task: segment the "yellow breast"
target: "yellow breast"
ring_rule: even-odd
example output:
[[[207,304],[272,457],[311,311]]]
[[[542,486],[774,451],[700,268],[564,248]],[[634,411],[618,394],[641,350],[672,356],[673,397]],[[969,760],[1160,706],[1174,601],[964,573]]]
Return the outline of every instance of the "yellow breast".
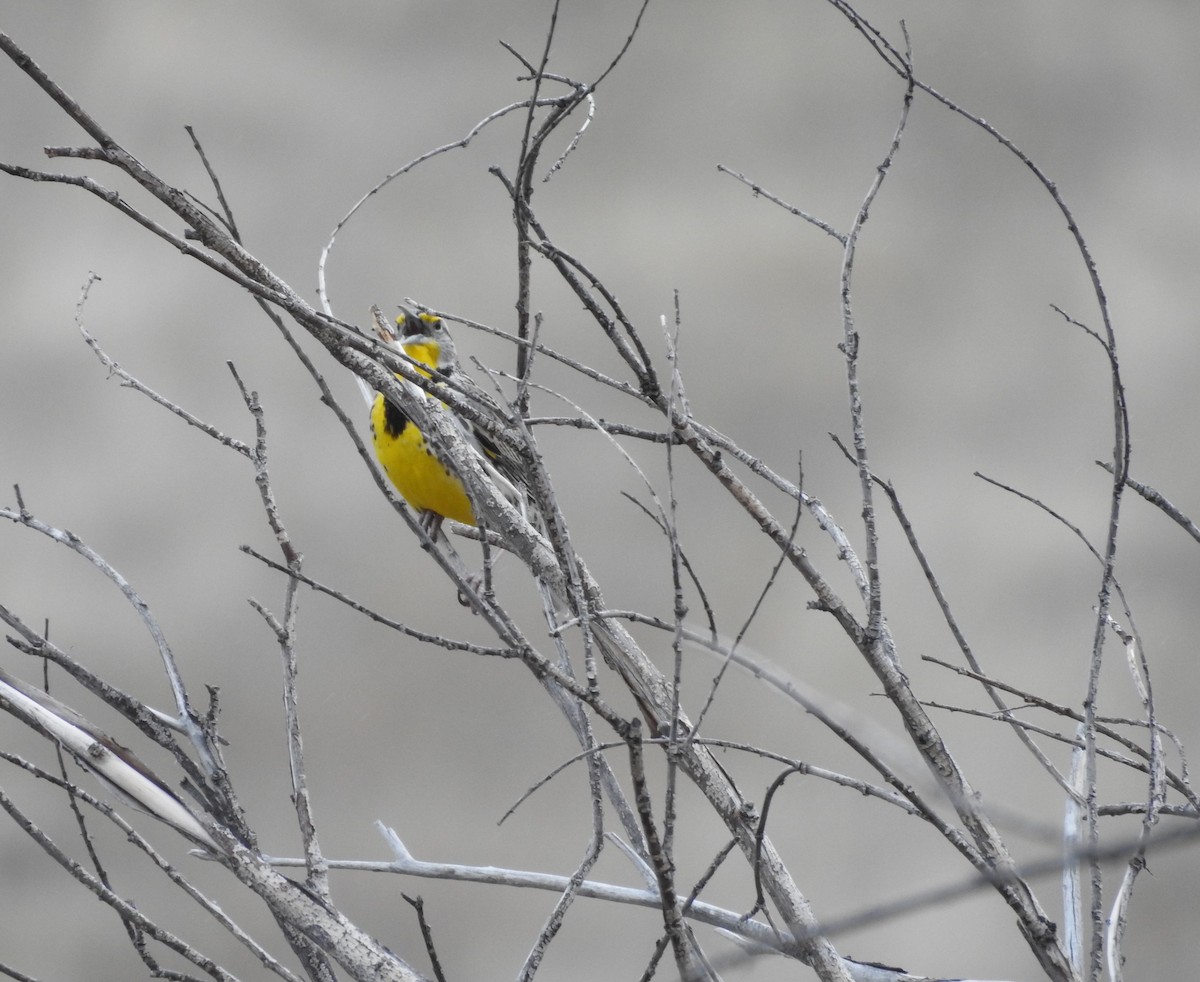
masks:
[[[378,460],[396,489],[411,506],[422,512],[431,512],[468,525],[477,525],[474,513],[461,481],[443,463],[420,431],[400,410],[386,402],[382,394],[377,394],[371,413],[371,427],[374,447]]]

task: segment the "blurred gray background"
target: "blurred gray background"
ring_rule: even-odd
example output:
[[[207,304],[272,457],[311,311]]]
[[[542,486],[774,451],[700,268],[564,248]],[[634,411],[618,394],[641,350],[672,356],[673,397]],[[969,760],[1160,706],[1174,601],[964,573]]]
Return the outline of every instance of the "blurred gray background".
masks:
[[[84,320],[117,362],[195,414],[245,440],[253,430],[225,364],[230,359],[265,404],[281,511],[311,574],[418,628],[486,640],[380,496],[311,382],[250,300],[80,190],[2,177],[0,501],[11,506],[16,482],[39,518],[82,535],[140,590],[164,626],[198,700],[205,684],[220,686],[229,763],[266,851],[295,855],[275,648],[248,596],[278,610],[283,584],[237,548],[273,549],[247,462],[110,380],[80,339],[71,318],[88,271],[99,273]],[[662,358],[657,322],[681,295],[681,362],[693,411],[791,477],[802,451],[805,481],[860,542],[856,479],[825,434],[848,435],[835,241],[717,172],[722,163],[845,230],[893,136],[902,85],[829,5],[654,1],[626,60],[599,91],[597,117],[568,165],[533,200],[552,237],[606,280]],[[977,469],[1039,496],[1103,543],[1113,414],[1102,350],[1051,310],[1052,302],[1097,329],[1097,307],[1063,217],[1025,168],[981,131],[918,95],[901,149],[860,242],[855,293],[868,431],[877,473],[894,481],[973,646],[990,673],[1074,707],[1082,701],[1099,570],[1078,541],[1043,515],[972,477]],[[183,126],[194,125],[222,179],[249,249],[314,302],[318,253],[340,216],[384,174],[527,93],[502,39],[536,61],[545,38],[549,3],[74,3],[5,4],[1,25],[130,151],[174,184],[212,198]],[[1010,136],[1057,182],[1090,244],[1111,303],[1132,416],[1135,474],[1196,516],[1198,323],[1200,8],[1190,3],[864,2],[858,8],[897,41],[905,17],[921,77]],[[306,591],[299,624],[305,742],[324,847],[333,858],[388,858],[373,822],[393,825],[420,858],[570,873],[587,839],[581,772],[568,772],[498,828],[505,807],[571,750],[562,724],[521,666],[422,648]],[[341,234],[328,268],[334,310],[348,320],[408,297],[507,329],[515,324],[514,238],[507,200],[489,165],[512,171],[520,125],[516,115],[387,189]],[[775,804],[772,832],[820,917],[830,920],[964,878],[967,870],[931,832],[851,793],[795,778]],[[128,605],[84,561],[24,528],[0,529],[0,601],[117,684],[165,707],[168,698],[154,651]],[[511,978],[555,900],[552,895],[342,873],[334,887],[348,914],[423,967],[414,919],[399,893],[422,893],[453,979]],[[0,960],[37,977],[109,980],[142,976],[115,920],[8,824],[0,824]],[[1132,496],[1125,506],[1119,567],[1154,669],[1160,716],[1189,747],[1197,745],[1196,542]],[[667,549],[618,492],[643,489],[604,442],[571,431],[543,438],[575,537],[615,606],[671,613]],[[1039,973],[999,899],[987,892],[835,937],[841,951],[927,973],[1024,980]],[[1054,856],[1062,796],[998,724],[940,713],[935,716],[1023,862]],[[785,571],[745,643],[793,675],[894,731],[873,677]],[[730,636],[742,626],[775,557],[746,519],[685,460],[679,465],[681,537]],[[1193,963],[1198,851],[1187,846],[1152,858],[1133,905],[1128,971],[1139,978],[1186,978]],[[922,697],[980,707],[981,693],[919,657],[959,657],[894,522],[884,520],[882,555],[889,619]],[[656,937],[655,916],[583,903],[544,963],[545,980],[638,978]],[[863,768],[795,708],[739,675],[723,687],[706,731],[861,775]],[[43,160],[41,146],[82,144],[82,133],[6,60],[0,67],[0,160],[91,175],[146,205],[134,189],[99,166]],[[628,35],[636,3],[564,3],[549,69],[592,79]],[[577,302],[541,267],[533,280],[548,343],[618,371]],[[230,896],[227,875],[184,858],[169,832],[148,830],[231,913],[273,938],[260,909]],[[680,833],[681,876],[696,878],[724,838],[706,815]],[[72,835],[60,804],[10,770],[0,781],[54,835]],[[1136,716],[1139,707],[1117,649],[1110,646],[1101,711]],[[653,423],[603,391],[547,372],[593,414]],[[753,901],[743,866],[735,859],[706,896],[738,910]],[[117,887],[152,912],[166,891],[142,869],[117,870]],[[740,785],[758,801],[777,768],[730,755]],[[850,583],[808,518],[800,537],[840,590]],[[47,762],[49,747],[4,717],[0,745]],[[343,405],[362,415],[354,382],[309,344]],[[700,700],[716,665],[689,651],[687,698]],[[510,368],[509,350],[459,329],[460,347]],[[795,978],[795,968],[770,959],[729,973],[742,979]],[[185,908],[170,925],[202,947],[221,942]],[[1102,799],[1139,798],[1137,778],[1107,770]],[[632,885],[636,875],[613,854],[596,876]],[[103,722],[112,720],[60,680],[56,691]],[[1036,884],[1051,917],[1061,919],[1054,878]],[[38,670],[10,648],[2,664],[31,680]],[[246,978],[262,971],[241,951],[226,962]],[[671,655],[663,636],[642,637],[664,667]],[[661,480],[661,457],[640,448],[638,458]],[[784,521],[789,502],[763,490]]]

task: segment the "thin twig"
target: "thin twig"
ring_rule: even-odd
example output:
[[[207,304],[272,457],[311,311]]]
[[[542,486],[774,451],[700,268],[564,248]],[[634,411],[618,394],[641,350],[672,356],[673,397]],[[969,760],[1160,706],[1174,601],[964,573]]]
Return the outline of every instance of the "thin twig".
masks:
[[[743,174],[733,170],[719,162],[716,167],[719,172],[727,174],[749,187],[755,197],[763,197],[786,210],[793,215],[806,221],[823,231],[845,247],[847,243],[847,236],[837,231],[833,226],[795,206],[788,204],[770,191],[748,178]]]
[[[281,517],[270,479],[265,414],[256,392],[248,390],[231,361],[228,366],[242,395],[245,404],[255,423],[256,439],[252,457],[255,469],[255,483],[259,490],[265,514],[290,573],[285,585],[283,621],[279,622],[272,617],[266,618],[277,638],[283,671],[283,697],[293,801],[307,861],[307,886],[328,903],[330,899],[328,871],[321,851],[309,789],[302,742],[297,687],[296,619],[298,612],[298,575],[302,566],[302,556],[294,546]]]

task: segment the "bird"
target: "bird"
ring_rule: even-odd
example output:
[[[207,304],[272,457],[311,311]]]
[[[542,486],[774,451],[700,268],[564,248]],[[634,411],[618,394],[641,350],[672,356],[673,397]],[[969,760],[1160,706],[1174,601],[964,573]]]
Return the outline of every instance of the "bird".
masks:
[[[371,431],[376,457],[396,490],[420,514],[420,524],[432,541],[438,537],[444,518],[470,526],[479,526],[479,518],[465,485],[442,450],[425,436],[406,412],[377,391],[371,404]],[[460,368],[454,343],[441,317],[425,312],[414,312],[402,307],[394,332],[378,307],[372,307],[376,334],[386,345],[400,350],[413,361],[415,370],[426,378],[444,380],[464,396],[465,400],[510,433],[517,432],[514,421]],[[608,664],[623,677],[653,733],[664,731],[666,714],[673,715],[683,727],[691,729],[687,716],[674,710],[664,680],[621,625],[606,617],[588,618],[589,634]],[[529,492],[529,469],[520,453],[509,443],[491,439],[483,430],[452,411],[449,415],[496,489],[526,517],[539,536],[544,525]],[[555,583],[539,580],[551,619],[558,620],[550,611],[573,609],[561,572]]]
[[[427,438],[403,409],[376,392],[370,410],[370,425],[375,456],[394,487],[419,514],[422,525],[432,537],[436,535],[444,518],[474,527],[480,523],[464,483],[439,447]],[[426,312],[413,312],[403,307],[395,322],[396,328],[393,332],[378,308],[374,308],[376,331],[382,341],[403,351],[415,364],[416,371],[428,378],[438,377],[464,392],[471,402],[491,414],[502,417],[499,407],[460,369],[455,344],[442,318]],[[519,458],[513,450],[500,447],[478,427],[470,425],[455,413],[450,416],[500,491],[515,504],[524,504],[525,496],[518,489]]]

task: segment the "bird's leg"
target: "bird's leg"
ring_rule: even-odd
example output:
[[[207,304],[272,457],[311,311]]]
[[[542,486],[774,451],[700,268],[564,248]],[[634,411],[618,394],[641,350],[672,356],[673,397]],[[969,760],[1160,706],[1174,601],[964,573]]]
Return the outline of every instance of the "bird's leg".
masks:
[[[443,521],[443,516],[433,511],[422,511],[418,519],[418,522],[429,538],[431,544],[435,542],[440,534]],[[427,549],[431,547],[430,544],[422,547]]]

